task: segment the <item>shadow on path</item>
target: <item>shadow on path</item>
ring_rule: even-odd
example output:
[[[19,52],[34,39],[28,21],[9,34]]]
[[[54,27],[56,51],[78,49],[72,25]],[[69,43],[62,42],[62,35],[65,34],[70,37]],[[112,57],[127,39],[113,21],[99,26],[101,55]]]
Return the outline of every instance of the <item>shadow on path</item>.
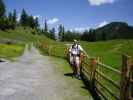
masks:
[[[87,80],[85,80],[87,79],[82,76],[83,83],[85,84],[85,87],[81,87],[88,90],[91,94],[94,100],[101,100],[101,99],[96,90],[96,87],[91,85],[91,82]]]
[[[71,77],[73,78],[73,73],[68,73],[64,74],[64,76]]]

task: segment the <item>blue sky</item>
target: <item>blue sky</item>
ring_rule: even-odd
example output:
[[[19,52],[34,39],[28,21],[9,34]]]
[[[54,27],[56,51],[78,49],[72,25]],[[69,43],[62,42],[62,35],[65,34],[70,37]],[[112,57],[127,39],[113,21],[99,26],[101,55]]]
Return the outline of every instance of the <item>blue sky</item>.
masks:
[[[33,15],[39,17],[40,24],[43,25],[44,21],[44,19],[47,19],[49,26],[50,27],[56,27],[60,24],[62,24],[68,29],[81,31],[85,29],[89,29],[91,27],[99,27],[104,25],[112,21],[124,21],[131,25],[133,25],[133,0],[4,0],[6,5],[7,9],[8,12],[14,10],[12,9],[16,9],[18,13],[18,15],[20,14],[22,9],[24,8],[28,13]]]

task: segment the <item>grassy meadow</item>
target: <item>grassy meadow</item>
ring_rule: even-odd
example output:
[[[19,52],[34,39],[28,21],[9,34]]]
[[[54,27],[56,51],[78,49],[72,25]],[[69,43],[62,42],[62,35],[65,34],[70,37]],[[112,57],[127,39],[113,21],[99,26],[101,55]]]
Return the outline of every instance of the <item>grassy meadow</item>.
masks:
[[[86,42],[82,41],[80,42],[82,46],[87,53],[90,57],[99,57],[101,62],[102,62],[107,65],[114,67],[112,68],[120,69],[120,67],[122,63],[122,55],[125,54],[131,56],[133,56],[133,40],[109,40],[111,41],[107,41],[91,42]],[[64,55],[65,45],[63,45],[67,43],[52,43],[48,44],[51,46],[51,51],[50,49],[51,55],[63,58],[64,57],[65,57]]]
[[[45,41],[49,42],[53,41],[47,38],[43,35],[39,35],[30,28],[25,28],[25,29],[21,27],[17,27],[15,30],[11,30],[3,31],[0,30],[0,58],[4,58],[9,59],[20,56],[21,55],[22,55],[25,45],[25,44],[34,43],[34,44],[36,43],[37,44],[40,40],[40,42]]]
[[[81,42],[81,44],[89,56],[94,57],[99,57],[101,62],[102,62],[113,67],[117,69],[119,69],[122,63],[122,55],[125,54],[131,56],[133,56],[133,40],[112,40],[108,41],[94,42],[89,43],[91,42],[87,43],[89,42]]]
[[[133,40],[109,40],[111,41],[106,41],[92,42],[88,42],[80,41],[80,43],[84,49],[90,57],[99,57],[101,62],[112,67],[116,69],[121,70],[122,59],[122,55],[125,54],[133,57]],[[120,75],[109,70],[108,70],[105,68],[99,66],[98,69],[98,70],[111,79],[117,84],[119,85],[120,83]],[[53,45],[52,51],[51,49],[51,55],[54,56],[62,58],[66,57],[65,56],[63,51],[65,50],[65,46],[62,44],[58,45],[54,45],[56,46]],[[110,91],[112,91],[115,95],[119,96],[119,89],[118,89],[115,87],[109,82],[105,81],[105,79],[101,78],[97,79],[106,87],[109,87],[110,85]],[[98,86],[99,88],[109,99],[110,100],[115,100],[111,95],[97,84],[97,88]],[[87,67],[89,66],[84,66]],[[66,44],[65,42],[64,44]]]
[[[81,44],[87,53],[90,57],[99,57],[101,62],[112,67],[116,69],[121,70],[122,60],[122,55],[125,54],[133,57],[133,40],[109,40],[111,41],[107,41],[91,42],[92,43],[88,42],[81,42]],[[120,85],[119,86],[120,83],[121,75],[118,74],[103,67],[99,66],[97,66],[97,70],[101,72],[107,77],[114,81],[119,87]],[[103,84],[105,87],[109,88],[110,91],[116,95],[119,96],[120,90],[118,89],[109,82],[107,82],[104,78],[100,77],[98,79],[102,85]],[[113,97],[103,88],[98,85],[100,84],[96,84],[96,85],[106,96],[109,100],[115,100],[114,97]],[[87,67],[86,65],[85,67]]]
[[[15,56],[17,56],[18,54],[15,55],[15,52],[13,53],[10,54],[10,53],[12,50],[11,48],[14,48],[12,49],[17,52],[16,53],[20,51],[20,55],[23,49],[25,44],[33,42],[31,43],[33,43],[39,48],[42,53],[46,55],[49,51],[50,52],[52,57],[53,56],[64,58],[65,57],[64,52],[65,48],[66,48],[64,44],[66,44],[66,42],[60,42],[52,40],[48,38],[43,35],[39,35],[33,32],[35,31],[29,28],[25,28],[25,29],[21,27],[17,27],[15,30],[1,31],[0,32],[0,44],[1,42],[0,48],[0,54],[2,58],[5,55],[9,56],[9,57],[14,55]],[[92,42],[88,42],[80,41],[80,43],[89,56],[94,57],[99,57],[101,61],[102,62],[115,68],[119,69],[121,65],[121,56],[122,54],[126,54],[130,56],[133,56],[133,40],[112,40],[108,41],[104,41]],[[13,42],[13,44],[9,45],[2,46],[5,44],[1,43],[8,40]],[[8,49],[9,47],[9,50],[6,49]]]
[[[11,40],[12,42],[23,43],[23,44],[32,42],[32,43],[36,42],[35,43],[38,41],[44,41],[42,40],[47,41],[49,42],[51,40],[47,38],[43,35],[38,35],[38,33],[34,30],[28,27],[25,28],[21,27],[16,27],[16,29],[14,30],[0,31],[0,42],[6,40]]]
[[[24,50],[24,45],[16,44],[9,45],[7,44],[0,44],[0,58],[11,59],[15,57],[17,57],[21,55],[22,55],[22,54]]]
[[[19,56],[22,55],[24,50],[25,44],[33,43],[40,51],[40,53],[44,55],[48,55],[49,52],[50,54],[50,56],[58,57],[59,58],[63,58],[61,62],[56,62],[59,63],[63,63],[60,65],[67,66],[62,69],[63,70],[68,70],[68,68],[69,64],[65,61],[67,60],[63,60],[65,57],[65,51],[66,47],[65,44],[70,43],[72,42],[60,42],[52,40],[48,38],[43,35],[39,35],[33,30],[29,28],[25,28],[25,29],[21,27],[17,27],[15,30],[1,31],[0,32],[0,58],[11,59]],[[101,62],[103,62],[103,63],[119,70],[121,69],[122,58],[122,54],[126,54],[133,57],[133,40],[108,40],[110,41],[106,41],[90,42],[80,41],[80,43],[83,48],[90,57],[99,57]],[[106,70],[107,69],[102,68],[101,71],[102,72],[113,79],[114,81],[119,80],[120,80],[120,76],[118,76],[115,74]],[[109,86],[110,86],[112,91],[116,91],[116,93],[119,93],[119,91],[114,88],[111,84],[106,82],[102,79],[101,83],[108,87]],[[9,41],[13,42],[11,44],[5,43],[3,42],[5,41]],[[53,58],[53,60],[57,61],[57,58]],[[119,85],[119,82],[117,81],[118,83]],[[102,91],[104,91],[103,89]],[[70,69],[69,70],[70,72]]]
[[[90,57],[99,57],[100,61],[107,65],[114,67],[112,68],[120,69],[122,62],[122,55],[125,54],[133,57],[133,40],[111,40],[109,41],[104,41],[92,42],[88,42],[80,41],[80,43],[83,48]],[[64,56],[65,58],[64,51],[66,47],[64,44],[68,44],[66,42],[62,43],[56,42],[54,43],[52,43],[48,44],[51,45],[51,51],[50,49],[51,55],[63,58]]]

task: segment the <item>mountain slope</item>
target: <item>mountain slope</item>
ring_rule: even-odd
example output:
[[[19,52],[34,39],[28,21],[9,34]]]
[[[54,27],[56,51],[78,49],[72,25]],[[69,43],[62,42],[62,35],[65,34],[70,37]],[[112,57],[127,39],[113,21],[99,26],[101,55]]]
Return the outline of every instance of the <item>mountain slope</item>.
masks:
[[[127,23],[121,22],[112,22],[108,24],[95,30],[95,32],[97,35],[97,39],[99,40],[103,40],[103,38],[108,39],[114,39],[118,38],[125,39],[133,38],[133,27],[128,25]]]

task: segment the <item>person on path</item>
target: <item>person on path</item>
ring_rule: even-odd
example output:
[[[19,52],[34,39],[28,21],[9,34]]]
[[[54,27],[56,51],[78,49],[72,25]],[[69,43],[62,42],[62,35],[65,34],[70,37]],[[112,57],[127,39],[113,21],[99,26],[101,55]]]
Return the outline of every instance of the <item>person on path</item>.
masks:
[[[80,55],[82,51],[83,53],[83,48],[82,48],[77,40],[74,40],[74,41],[73,45],[69,48],[70,60],[70,64],[72,65],[74,73],[73,71],[73,74],[76,78],[81,79],[80,72],[80,66],[81,64],[80,59]]]

